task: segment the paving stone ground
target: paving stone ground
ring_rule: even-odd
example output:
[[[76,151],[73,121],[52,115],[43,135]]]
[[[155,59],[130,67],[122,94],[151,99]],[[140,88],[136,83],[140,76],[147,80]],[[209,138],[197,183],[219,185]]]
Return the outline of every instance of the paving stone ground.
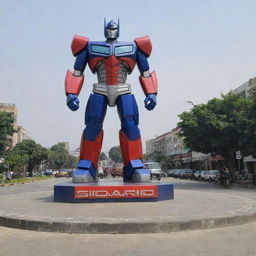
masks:
[[[256,221],[256,200],[252,197],[248,197],[243,193],[239,193],[237,189],[235,194],[216,185],[189,181],[179,181],[167,178],[164,182],[174,182],[175,199],[166,201],[155,202],[105,203],[83,203],[79,204],[63,203],[57,203],[53,201],[53,185],[66,181],[63,179],[53,179],[45,181],[34,182],[33,184],[24,184],[1,188],[0,205],[0,224],[4,226],[31,230],[76,233],[158,233],[194,229],[201,229],[218,227],[222,226],[243,224]]]

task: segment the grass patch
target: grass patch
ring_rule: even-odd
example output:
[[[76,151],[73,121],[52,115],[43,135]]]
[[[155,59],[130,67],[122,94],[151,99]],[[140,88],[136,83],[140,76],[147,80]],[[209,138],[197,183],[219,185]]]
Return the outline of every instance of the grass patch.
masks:
[[[25,182],[24,183],[36,181],[40,180],[44,180],[49,179],[54,177],[52,176],[38,176],[34,177],[25,177],[24,179],[24,177],[12,179],[13,180],[4,180],[6,181],[1,183],[3,184],[16,183],[21,183]]]

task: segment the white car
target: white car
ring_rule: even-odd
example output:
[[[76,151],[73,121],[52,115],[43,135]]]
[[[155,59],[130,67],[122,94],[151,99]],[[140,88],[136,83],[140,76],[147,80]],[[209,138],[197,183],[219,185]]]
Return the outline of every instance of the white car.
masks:
[[[161,168],[159,163],[157,162],[146,162],[148,163],[144,163],[144,168],[150,170],[151,178],[151,180],[156,179],[160,180],[161,178]]]
[[[99,178],[103,178],[104,176],[104,171],[102,167],[100,165],[98,168],[98,173],[97,173]]]
[[[206,172],[204,178],[204,180],[209,181],[217,181],[219,172],[219,170],[210,170]]]

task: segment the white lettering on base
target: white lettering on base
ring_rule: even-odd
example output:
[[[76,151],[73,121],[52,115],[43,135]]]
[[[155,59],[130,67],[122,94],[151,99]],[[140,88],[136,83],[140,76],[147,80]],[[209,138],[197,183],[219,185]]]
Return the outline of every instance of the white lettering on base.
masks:
[[[84,198],[95,198],[114,197],[112,198],[118,197],[116,198],[125,197],[151,197],[155,196],[155,192],[156,191],[148,189],[150,190],[126,190],[122,192],[121,192],[118,190],[114,190],[113,192],[109,192],[106,190],[95,190],[88,191],[86,190],[76,191],[76,193],[75,197]]]

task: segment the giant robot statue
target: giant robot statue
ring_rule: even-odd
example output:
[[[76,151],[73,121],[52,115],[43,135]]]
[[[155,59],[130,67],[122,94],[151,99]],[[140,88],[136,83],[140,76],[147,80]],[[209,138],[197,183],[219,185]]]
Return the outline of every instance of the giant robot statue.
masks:
[[[97,165],[103,138],[103,132],[102,128],[107,106],[113,107],[117,105],[117,108],[121,123],[121,128],[119,136],[124,165],[123,172],[123,178],[125,182],[144,182],[150,180],[150,174],[149,170],[143,169],[142,154],[142,147],[140,131],[138,127],[139,121],[139,116],[137,104],[134,96],[131,92],[131,85],[126,82],[128,74],[131,74],[136,64],[141,74],[139,78],[140,83],[146,97],[144,102],[146,110],[151,110],[156,106],[157,84],[157,80],[155,72],[150,72],[147,58],[150,56],[152,48],[151,42],[148,36],[136,38],[133,42],[121,42],[117,41],[119,34],[119,20],[117,25],[112,19],[109,23],[104,22],[104,33],[107,41],[91,41],[86,37],[75,35],[71,45],[72,52],[76,59],[73,73],[68,70],[66,75],[65,84],[65,90],[67,98],[67,105],[72,111],[76,111],[79,107],[79,101],[78,97],[84,81],[84,77],[83,73],[87,63],[93,73],[97,74],[98,83],[93,84],[93,92],[90,96],[86,107],[85,120],[86,127],[83,132],[81,141],[80,152],[80,159],[72,179],[73,183],[88,182],[96,181],[97,171]]]

